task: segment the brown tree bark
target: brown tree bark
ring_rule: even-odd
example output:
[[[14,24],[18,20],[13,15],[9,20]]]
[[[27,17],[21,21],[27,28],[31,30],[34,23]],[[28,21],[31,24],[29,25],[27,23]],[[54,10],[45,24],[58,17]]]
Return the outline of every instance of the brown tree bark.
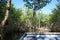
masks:
[[[8,18],[10,9],[11,1],[12,0],[7,0],[6,7],[6,12],[4,18],[1,23],[1,40],[4,40],[3,37],[2,29],[5,27],[5,24]]]
[[[5,16],[1,23],[1,26],[4,27],[7,19],[8,19],[9,13],[10,6],[11,2],[11,0],[7,0],[7,2],[6,11]]]

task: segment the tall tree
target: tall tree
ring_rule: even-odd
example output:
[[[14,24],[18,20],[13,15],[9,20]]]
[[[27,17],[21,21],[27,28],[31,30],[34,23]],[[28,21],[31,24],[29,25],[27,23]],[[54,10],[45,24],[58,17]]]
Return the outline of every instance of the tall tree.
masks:
[[[5,0],[7,2],[6,5],[6,11],[5,16],[1,23],[1,26],[4,27],[9,15],[10,6],[11,4],[11,0]],[[5,1],[3,0],[1,0],[3,1]]]
[[[5,14],[4,18],[1,23],[1,28],[2,26],[1,31],[1,40],[3,40],[3,37],[2,28],[6,27],[5,26],[5,24],[8,18],[9,14],[10,7],[11,1],[12,0],[0,0],[1,5],[0,3],[2,9],[7,8],[5,9],[7,10],[4,10],[5,11],[7,11],[5,13],[3,12]],[[4,6],[5,6],[5,7],[4,8]],[[1,9],[2,12],[3,10],[2,11]]]
[[[41,9],[47,5],[49,3],[50,3],[51,0],[23,0],[25,3],[26,1],[25,6],[31,9],[33,9],[33,17],[34,17],[35,17],[36,13],[37,10]],[[34,30],[36,30],[36,27],[34,25]],[[32,18],[34,19],[35,19],[35,18]]]
[[[24,0],[22,1],[27,2],[25,3],[26,7],[31,8],[29,9],[33,8],[33,18],[36,14],[36,10],[38,10],[42,8],[48,4],[46,3],[48,3],[52,0]]]
[[[56,7],[52,12],[54,14],[51,15],[51,19],[50,20],[53,25],[52,26],[53,31],[59,31],[60,32],[59,28],[60,30],[60,23],[59,25],[60,21],[60,3],[58,3],[57,5],[57,9]]]

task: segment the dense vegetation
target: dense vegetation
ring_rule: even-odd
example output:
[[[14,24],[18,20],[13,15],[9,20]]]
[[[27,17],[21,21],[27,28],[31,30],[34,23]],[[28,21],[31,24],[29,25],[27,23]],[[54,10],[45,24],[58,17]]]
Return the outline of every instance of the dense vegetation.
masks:
[[[21,35],[22,35],[22,33],[25,33],[25,32],[33,32],[36,31],[36,28],[40,28],[40,27],[48,27],[49,29],[54,32],[60,32],[60,25],[59,24],[60,23],[60,3],[59,3],[56,5],[57,6],[55,9],[52,10],[52,14],[46,14],[42,12],[36,12],[36,14],[35,17],[33,17],[33,12],[35,11],[33,9],[29,9],[29,8],[25,7],[25,5],[23,6],[23,8],[19,8],[19,9],[17,9],[14,7],[14,4],[11,4],[10,12],[9,12],[9,17],[8,17],[8,20],[6,21],[5,26],[4,28],[2,28],[3,30],[2,30],[2,33],[3,33],[3,38],[5,38],[6,40],[10,39],[10,40],[17,40],[18,38],[20,38]],[[6,6],[5,3],[4,4],[0,3],[0,23],[1,23],[2,20],[4,19],[5,11],[6,10]],[[1,26],[0,26],[0,29],[1,29]],[[8,37],[8,39],[6,39]],[[23,9],[23,8],[25,8]],[[34,28],[34,27],[36,27]],[[43,29],[43,30],[45,30]],[[25,10],[24,9],[25,9]],[[1,25],[1,24],[0,24]],[[14,38],[13,38],[14,37]]]

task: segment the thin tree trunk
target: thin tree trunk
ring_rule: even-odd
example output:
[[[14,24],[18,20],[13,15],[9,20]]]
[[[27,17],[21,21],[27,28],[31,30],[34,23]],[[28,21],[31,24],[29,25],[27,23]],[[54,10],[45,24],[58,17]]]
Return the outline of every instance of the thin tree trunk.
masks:
[[[40,27],[40,17],[39,19],[39,29]]]
[[[36,15],[36,13],[34,9],[33,11],[33,17],[37,16]]]
[[[34,19],[36,15],[35,9],[34,7],[33,14],[33,19]],[[34,31],[35,33],[36,29],[35,24],[33,25]]]

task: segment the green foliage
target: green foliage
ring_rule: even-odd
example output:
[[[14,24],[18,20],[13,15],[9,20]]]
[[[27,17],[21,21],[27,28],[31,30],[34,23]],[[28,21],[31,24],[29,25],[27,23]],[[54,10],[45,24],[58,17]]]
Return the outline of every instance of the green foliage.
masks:
[[[28,32],[32,32],[34,28],[33,27],[37,27],[38,28],[39,26],[42,26],[43,27],[43,26],[46,26],[46,22],[50,22],[52,24],[52,23],[60,22],[60,4],[57,5],[57,8],[52,11],[53,12],[53,14],[45,14],[42,12],[40,13],[40,12],[37,12],[36,17],[33,17],[33,12],[34,10],[38,10],[44,7],[45,6],[47,5],[47,3],[49,3],[51,0],[49,1],[49,0],[37,0],[35,1],[35,0],[24,0],[26,2],[26,5],[28,8],[25,9],[25,11],[23,11],[24,9],[21,8],[17,9],[14,6],[13,4],[12,4],[10,9],[9,17],[6,23],[6,26],[5,27],[7,28],[5,29],[7,33],[10,33],[11,34],[12,33],[13,36],[12,37],[15,35],[15,33],[18,34],[18,37],[20,33],[23,33],[28,31]],[[0,22],[3,20],[4,17],[5,11],[6,10],[6,5],[2,3],[0,3],[0,9],[1,11],[0,11]],[[34,10],[33,9],[29,9],[29,6],[30,8],[34,8]],[[29,4],[27,5],[27,4]],[[49,27],[49,26],[48,26]],[[19,33],[19,34],[18,33]]]
[[[57,4],[57,8],[52,11],[53,14],[51,16],[51,21],[54,23],[60,19],[60,4]]]
[[[45,25],[47,21],[48,23],[50,19],[50,14],[45,14],[42,12],[41,12],[36,15],[38,20],[38,22],[37,23],[41,25],[39,26],[47,26]],[[40,20],[40,24],[39,22]]]
[[[46,3],[48,3],[52,0],[24,0],[22,1],[27,2],[25,3],[26,7],[31,8],[35,9],[33,10],[38,10],[42,8],[48,4]]]
[[[58,3],[57,5],[57,9],[56,7],[52,12],[54,14],[51,14],[51,19],[50,20],[51,24],[54,24],[52,26],[54,30],[60,31],[58,28],[60,28],[60,23],[59,25],[60,21],[60,3]]]
[[[1,0],[0,3],[0,24],[1,22],[4,18],[4,16],[6,8],[6,1],[5,0]]]

